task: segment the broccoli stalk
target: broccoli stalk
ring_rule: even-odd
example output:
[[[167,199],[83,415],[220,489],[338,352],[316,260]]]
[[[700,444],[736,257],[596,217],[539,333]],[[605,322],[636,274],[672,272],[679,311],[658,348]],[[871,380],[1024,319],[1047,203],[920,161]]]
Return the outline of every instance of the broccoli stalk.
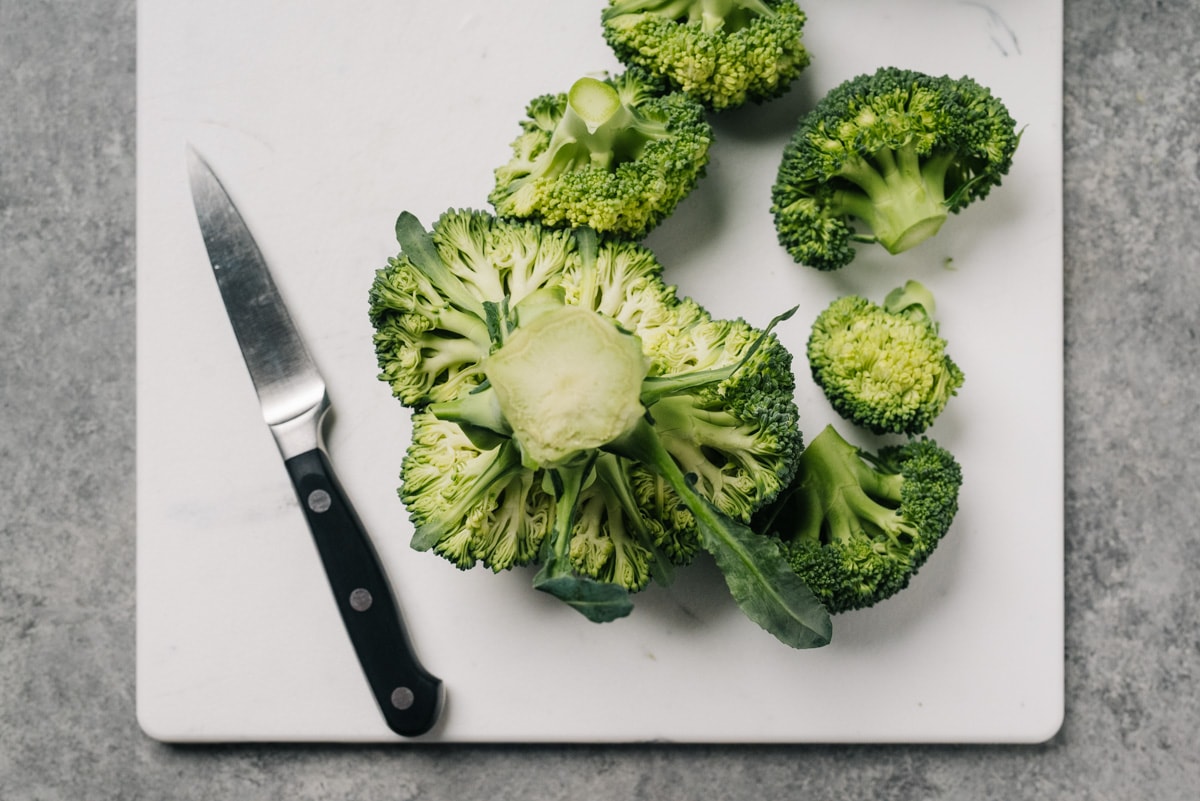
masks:
[[[557,176],[563,172],[591,165],[612,171],[618,164],[637,159],[648,141],[665,138],[669,134],[663,122],[646,118],[624,102],[613,84],[590,77],[582,77],[567,92],[567,102],[561,119],[555,128],[548,148],[540,158],[548,165],[543,172],[548,176]]]
[[[893,255],[909,249],[937,234],[949,214],[944,195],[945,174],[953,159],[951,151],[935,157],[921,158],[912,142],[893,149],[878,150],[867,157],[856,155],[845,160],[838,174],[855,187],[835,189],[828,214],[857,217],[871,229],[872,235],[855,235],[855,241],[877,242]]]
[[[923,439],[884,448],[874,455],[854,446],[829,425],[809,443],[802,456],[793,484],[771,507],[763,510],[754,522],[761,530],[777,536],[792,568],[815,593],[831,614],[872,606],[906,588],[949,529],[955,515],[962,474],[954,457],[931,440]]]

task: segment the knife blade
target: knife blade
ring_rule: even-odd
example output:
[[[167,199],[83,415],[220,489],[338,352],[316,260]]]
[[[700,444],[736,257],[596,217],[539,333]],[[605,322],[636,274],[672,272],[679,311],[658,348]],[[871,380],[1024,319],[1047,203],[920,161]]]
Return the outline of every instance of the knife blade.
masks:
[[[322,422],[329,407],[326,386],[290,316],[251,232],[215,173],[193,147],[187,147],[188,171],[194,207],[216,281],[266,421],[272,433],[310,530],[349,638],[386,724],[393,732],[408,737],[422,735],[434,727],[444,703],[443,682],[422,667],[414,650],[385,573],[368,535],[334,474],[324,443]]]

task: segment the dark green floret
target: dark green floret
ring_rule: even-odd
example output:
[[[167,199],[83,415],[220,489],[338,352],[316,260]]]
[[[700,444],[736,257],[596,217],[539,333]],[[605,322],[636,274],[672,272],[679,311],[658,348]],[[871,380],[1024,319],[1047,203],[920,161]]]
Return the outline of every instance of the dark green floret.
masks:
[[[918,72],[889,67],[850,79],[827,94],[801,121],[784,151],[772,195],[772,210],[780,243],[796,261],[824,271],[846,266],[856,255],[853,242],[877,243],[891,254],[901,253],[936,235],[948,216],[987,196],[1009,171],[1021,135],[1003,103],[970,77],[931,76]]]
[[[801,38],[806,17],[793,0],[612,0],[602,14],[602,32],[618,59],[628,66],[638,66],[667,81],[671,87],[684,91],[714,110],[737,107],[749,101],[764,102],[784,94],[811,60]]]
[[[962,476],[960,466],[951,454],[928,438],[882,448],[873,455],[848,443],[830,426],[811,441],[802,455],[795,480],[787,492],[755,520],[760,530],[779,538],[791,566],[832,614],[870,607],[905,589],[948,531],[957,512]]]
[[[402,462],[400,494],[414,526],[413,548],[434,551],[464,570],[480,564],[496,572],[527,563],[540,565],[532,583],[597,623],[630,614],[630,595],[656,580],[664,583],[700,549],[712,554],[734,598],[747,616],[789,646],[816,647],[830,641],[828,615],[785,561],[776,543],[746,526],[752,515],[789,485],[801,447],[790,355],[773,333],[739,320],[717,320],[662,281],[662,268],[648,249],[627,239],[599,236],[591,229],[562,230],[473,211],[447,211],[428,232],[411,214],[401,214],[396,229],[402,251],[376,274],[369,301],[381,378],[413,412],[413,435]]]
[[[807,345],[807,355],[813,379],[840,416],[875,433],[920,434],[930,427],[964,383],[964,371],[948,356],[946,340],[939,336],[939,327],[934,318],[935,306],[932,294],[920,283],[912,280],[888,294],[881,306],[856,294],[835,299],[815,318]]]
[[[495,171],[495,184],[489,198],[499,216],[535,220],[552,227],[588,227],[600,232],[640,238],[670,214],[704,174],[713,133],[702,106],[687,94],[666,91],[662,82],[635,68],[609,78],[582,77],[565,93],[541,95],[528,104],[521,134],[512,144],[512,159]]]

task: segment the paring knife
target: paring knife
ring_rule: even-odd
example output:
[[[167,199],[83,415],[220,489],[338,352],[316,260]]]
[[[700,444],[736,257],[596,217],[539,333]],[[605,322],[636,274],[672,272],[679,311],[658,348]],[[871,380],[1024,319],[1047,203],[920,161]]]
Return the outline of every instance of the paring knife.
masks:
[[[440,714],[444,693],[441,680],[426,671],[416,658],[385,574],[366,533],[336,479],[323,444],[322,422],[329,405],[325,385],[290,317],[251,233],[217,177],[194,149],[188,147],[188,165],[192,195],[200,227],[220,292],[262,407],[264,419],[273,434],[307,520],[352,645],[388,727],[400,735],[415,736],[428,732]]]

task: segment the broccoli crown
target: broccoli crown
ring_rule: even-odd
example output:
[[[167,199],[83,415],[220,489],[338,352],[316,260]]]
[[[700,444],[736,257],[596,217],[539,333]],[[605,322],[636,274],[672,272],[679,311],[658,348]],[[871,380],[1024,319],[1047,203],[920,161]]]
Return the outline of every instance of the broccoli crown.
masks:
[[[791,566],[820,599],[831,614],[869,607],[904,590],[947,532],[957,512],[962,470],[952,455],[927,437],[882,448],[874,455],[848,444],[831,426],[826,428],[811,441],[801,456],[794,482],[780,500],[759,514],[762,530],[779,538]]]
[[[528,104],[521,134],[512,144],[512,159],[495,170],[495,185],[488,198],[499,216],[538,220],[548,226],[589,228],[638,238],[665,219],[705,174],[712,131],[701,105],[684,92],[664,92],[662,83],[633,68],[621,75],[604,79],[582,77],[566,93],[541,95]]]
[[[652,252],[622,238],[600,238],[589,230],[570,232],[467,210],[451,210],[428,232],[409,214],[396,223],[402,251],[376,274],[369,301],[381,378],[414,411],[412,438],[402,461],[400,494],[415,526],[413,547],[433,550],[464,570],[479,563],[495,571],[540,561],[553,567],[544,585],[594,619],[608,619],[628,609],[591,593],[598,584],[639,591],[653,578],[667,580],[673,565],[686,564],[700,546],[697,504],[675,474],[694,477],[693,492],[726,516],[742,521],[787,486],[801,448],[790,355],[774,335],[741,321],[720,321],[665,283]],[[670,470],[612,443],[624,442],[647,422],[674,463]]]
[[[602,13],[602,35],[623,64],[641,67],[716,110],[739,106],[750,100],[763,103],[786,92],[811,59],[801,40],[806,17],[793,0],[612,0]]]
[[[1004,104],[970,77],[935,76],[889,67],[849,79],[826,95],[801,119],[784,151],[772,193],[772,210],[780,243],[796,261],[822,270],[839,269],[855,258],[854,241],[879,243],[890,253],[900,253],[935,235],[948,215],[986,197],[1009,171],[1020,136]],[[870,233],[857,232],[855,220],[866,226]]]
[[[946,352],[947,344],[933,319],[933,297],[919,282],[911,281],[889,294],[882,306],[855,294],[835,299],[815,319],[807,345],[807,355],[813,379],[840,416],[875,433],[919,434],[929,428],[964,382],[964,373]]]

